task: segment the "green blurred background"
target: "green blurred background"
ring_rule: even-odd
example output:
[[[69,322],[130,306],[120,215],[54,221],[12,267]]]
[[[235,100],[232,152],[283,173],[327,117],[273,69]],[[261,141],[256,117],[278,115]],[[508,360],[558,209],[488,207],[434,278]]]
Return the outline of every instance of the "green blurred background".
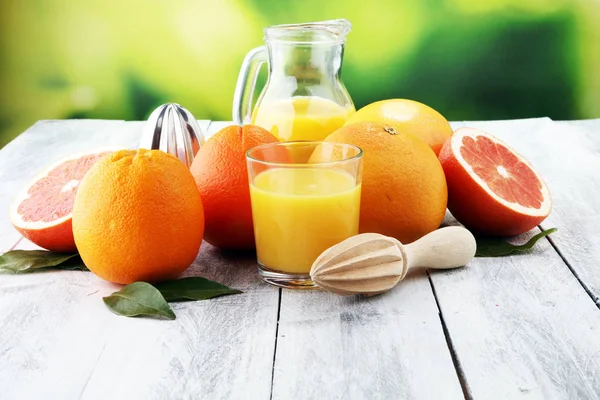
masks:
[[[38,119],[89,118],[145,120],[154,107],[169,101],[181,103],[199,119],[230,120],[233,91],[242,60],[247,51],[262,43],[262,28],[274,24],[346,18],[354,24],[347,43],[342,76],[357,108],[376,100],[397,97],[419,100],[435,108],[451,120],[500,119],[548,116],[554,119],[600,118],[600,0],[334,0],[122,0],[1,0],[0,15],[0,148]]]

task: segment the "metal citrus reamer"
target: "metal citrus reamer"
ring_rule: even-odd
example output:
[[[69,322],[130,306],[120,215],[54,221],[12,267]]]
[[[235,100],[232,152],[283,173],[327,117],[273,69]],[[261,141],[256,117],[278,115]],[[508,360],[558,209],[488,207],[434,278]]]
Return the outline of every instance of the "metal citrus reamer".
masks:
[[[196,154],[205,141],[203,132],[193,115],[187,110],[178,104],[174,103],[168,103],[159,107],[153,111],[143,129],[142,135],[139,147],[149,149],[159,149],[177,157],[189,168]]]

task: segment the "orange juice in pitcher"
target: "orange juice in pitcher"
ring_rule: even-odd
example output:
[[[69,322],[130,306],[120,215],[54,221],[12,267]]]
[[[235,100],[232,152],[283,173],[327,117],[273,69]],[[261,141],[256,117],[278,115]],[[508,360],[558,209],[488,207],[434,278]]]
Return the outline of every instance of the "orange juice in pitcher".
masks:
[[[254,110],[251,124],[263,127],[279,138],[284,141],[311,140],[322,140],[345,123],[349,116],[354,111],[353,107],[347,108],[327,99],[315,96],[297,96],[289,99],[277,100],[270,102],[264,102]]]
[[[233,121],[238,124],[252,123],[268,130],[283,141],[312,140],[322,140],[331,133],[341,127],[355,110],[351,99],[341,80],[341,72],[344,44],[351,27],[347,20],[335,20],[312,23],[273,26],[265,29],[265,45],[250,51],[244,60],[237,83],[233,106]],[[254,108],[252,106],[254,87],[259,69],[263,63],[267,63],[269,72],[267,83],[261,93]]]

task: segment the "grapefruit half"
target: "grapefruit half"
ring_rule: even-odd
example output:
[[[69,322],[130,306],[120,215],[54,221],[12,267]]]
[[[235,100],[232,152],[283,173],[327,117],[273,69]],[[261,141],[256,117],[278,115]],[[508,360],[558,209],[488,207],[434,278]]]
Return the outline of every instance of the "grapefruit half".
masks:
[[[46,168],[37,175],[30,184],[17,195],[10,209],[10,220],[13,226],[26,238],[37,245],[51,251],[60,252],[75,252],[76,248],[72,230],[72,224],[71,215],[77,188],[84,175],[94,163],[111,152],[107,151],[90,154],[78,154],[63,159]]]
[[[448,208],[454,217],[469,229],[492,236],[511,236],[520,234],[530,230],[543,221],[551,212],[551,199],[548,187],[529,162],[499,139],[488,133],[472,128],[459,128],[446,142],[440,151],[439,158],[445,173],[448,187]]]

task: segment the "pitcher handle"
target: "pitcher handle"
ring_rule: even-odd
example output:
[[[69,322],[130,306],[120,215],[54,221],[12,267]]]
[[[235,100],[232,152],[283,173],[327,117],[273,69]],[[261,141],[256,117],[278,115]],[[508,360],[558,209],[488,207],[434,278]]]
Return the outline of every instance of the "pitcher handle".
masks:
[[[244,58],[235,89],[233,103],[233,123],[240,125],[250,122],[252,114],[252,105],[253,95],[261,65],[267,61],[267,51],[265,46],[261,46],[251,50]]]

